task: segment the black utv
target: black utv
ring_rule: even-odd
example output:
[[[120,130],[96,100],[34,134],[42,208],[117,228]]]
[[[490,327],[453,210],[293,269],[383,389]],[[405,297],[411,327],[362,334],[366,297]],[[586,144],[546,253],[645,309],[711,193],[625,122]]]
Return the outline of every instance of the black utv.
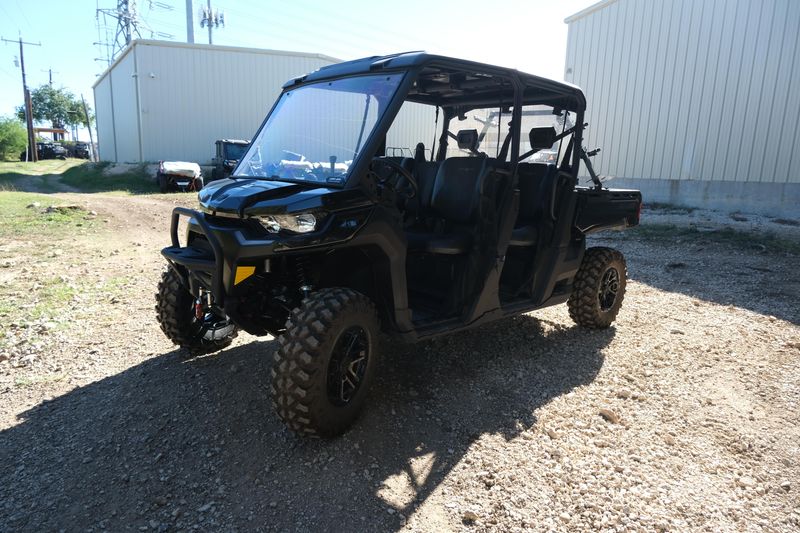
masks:
[[[169,265],[159,285],[156,310],[166,337],[196,355],[227,347],[240,330],[279,339],[271,375],[271,395],[277,415],[296,433],[329,437],[344,432],[359,414],[376,371],[380,337],[412,342],[478,326],[498,319],[566,302],[573,321],[586,328],[607,328],[617,316],[626,288],[626,265],[621,252],[607,248],[585,248],[587,233],[638,225],[642,197],[638,191],[604,189],[583,148],[585,97],[577,87],[508,69],[416,52],[339,63],[288,81],[230,179],[216,181],[199,192],[199,210],[178,207],[172,212],[171,245],[161,251]],[[556,146],[558,157],[541,163],[532,156]],[[583,161],[591,181],[579,186],[579,167]],[[185,241],[179,242],[180,217],[189,219]]]
[[[215,142],[216,149],[215,156],[212,160],[212,164],[211,181],[229,177],[238,162],[244,155],[250,144],[250,141],[229,139],[222,139]]]
[[[47,141],[36,142],[37,156],[38,160],[53,159],[66,160],[68,153],[67,149],[63,146],[61,144]],[[23,150],[20,155],[20,160],[25,161],[30,159],[30,154]]]

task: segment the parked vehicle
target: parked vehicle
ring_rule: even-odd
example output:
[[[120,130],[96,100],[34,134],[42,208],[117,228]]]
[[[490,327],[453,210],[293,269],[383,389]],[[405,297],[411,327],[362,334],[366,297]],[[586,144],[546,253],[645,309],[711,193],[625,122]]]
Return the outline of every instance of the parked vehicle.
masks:
[[[195,191],[200,191],[204,185],[200,167],[197,163],[177,161],[160,161],[156,178],[161,192],[164,193],[172,191],[186,192]]]
[[[212,161],[213,167],[210,181],[226,178],[230,175],[238,162],[245,153],[250,144],[249,141],[241,140],[223,139],[215,141],[216,149],[216,154]]]
[[[85,159],[90,159],[90,148],[88,143],[79,141],[74,144],[73,151],[73,157]]]
[[[48,141],[41,141],[36,143],[37,154],[38,160],[51,159],[59,159],[64,160],[68,157],[68,152],[66,148],[60,144]],[[20,160],[24,161],[29,158],[26,150],[20,153]]]
[[[583,147],[585,96],[577,87],[504,68],[416,52],[334,64],[289,81],[230,178],[213,182],[199,193],[200,210],[176,207],[171,215],[171,245],[161,250],[169,265],[158,286],[157,317],[165,336],[195,355],[213,352],[228,346],[239,331],[277,337],[279,345],[271,371],[271,397],[276,412],[291,430],[304,435],[333,436],[347,430],[365,404],[379,355],[379,336],[410,342],[475,327],[491,321],[566,302],[572,320],[586,328],[609,328],[620,310],[626,286],[626,265],[622,253],[606,247],[586,249],[586,234],[638,225],[642,195],[636,190],[604,189]],[[402,106],[409,103],[432,112],[429,131],[437,131],[438,143],[430,158],[421,138],[412,157],[387,156],[387,133]],[[482,146],[477,129],[457,129],[469,112],[498,109],[494,128],[502,128],[493,146]],[[545,108],[562,126],[523,126],[529,108]],[[550,164],[525,161],[538,151],[550,148],[563,140],[561,159]],[[579,186],[579,164],[584,163],[593,183]],[[178,241],[179,218],[189,218],[185,242]]]

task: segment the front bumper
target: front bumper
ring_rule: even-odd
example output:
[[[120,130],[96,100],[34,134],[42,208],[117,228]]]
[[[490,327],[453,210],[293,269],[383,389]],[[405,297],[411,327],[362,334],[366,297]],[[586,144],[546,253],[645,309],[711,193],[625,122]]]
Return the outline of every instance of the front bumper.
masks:
[[[222,306],[227,296],[235,295],[239,283],[251,275],[264,271],[265,259],[280,256],[313,252],[350,241],[366,223],[370,213],[370,209],[360,209],[328,216],[317,230],[311,233],[292,235],[277,234],[272,238],[240,219],[223,220],[189,208],[175,207],[172,213],[170,233],[172,244],[161,251],[162,255],[182,276],[190,272],[203,281],[203,285],[211,290],[217,304]],[[203,246],[195,246],[190,242],[181,247],[178,233],[181,216],[189,217],[191,231],[204,235],[208,244]]]
[[[172,245],[161,250],[161,252],[170,265],[183,275],[187,271],[200,274],[202,277],[210,279],[211,292],[220,304],[224,298],[224,293],[221,274],[224,269],[224,257],[220,243],[215,233],[200,212],[188,208],[176,207],[172,211],[170,232]],[[190,246],[181,247],[178,234],[179,222],[182,215],[188,217],[206,238],[211,251]]]

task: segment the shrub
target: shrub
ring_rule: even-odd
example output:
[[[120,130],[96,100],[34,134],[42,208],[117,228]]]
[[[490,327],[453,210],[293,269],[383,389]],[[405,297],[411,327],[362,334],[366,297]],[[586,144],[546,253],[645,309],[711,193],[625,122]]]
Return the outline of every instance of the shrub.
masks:
[[[25,150],[27,143],[27,132],[25,127],[16,118],[0,118],[0,159],[18,159],[20,153]]]

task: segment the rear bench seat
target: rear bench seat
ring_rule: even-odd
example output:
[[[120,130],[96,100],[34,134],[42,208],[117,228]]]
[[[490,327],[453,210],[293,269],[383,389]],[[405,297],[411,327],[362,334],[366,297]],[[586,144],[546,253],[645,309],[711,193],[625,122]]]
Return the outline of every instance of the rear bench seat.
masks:
[[[542,163],[520,163],[517,170],[518,174],[518,186],[520,193],[518,217],[508,246],[528,247],[536,245],[539,238],[538,230],[546,213],[548,213],[553,190],[557,183],[558,171],[556,166]]]

